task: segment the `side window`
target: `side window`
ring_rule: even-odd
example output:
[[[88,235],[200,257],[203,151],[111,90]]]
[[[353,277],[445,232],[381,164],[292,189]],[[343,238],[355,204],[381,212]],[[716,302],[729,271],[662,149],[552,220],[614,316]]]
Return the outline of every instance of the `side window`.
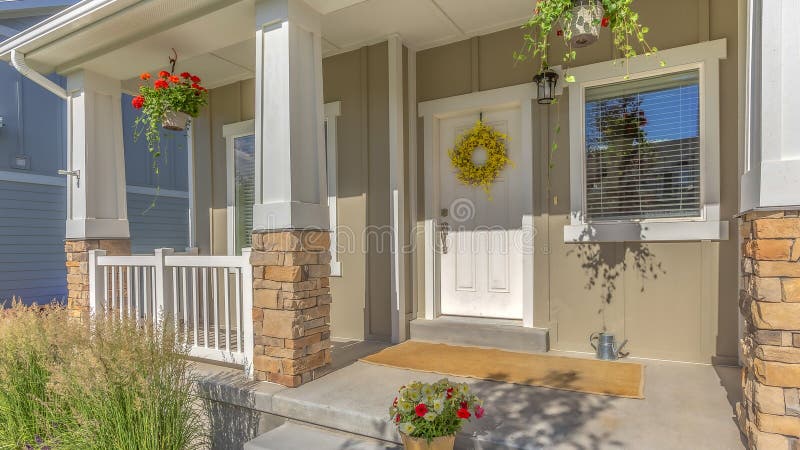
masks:
[[[584,139],[585,209],[584,213],[586,222],[683,218],[699,218],[701,214],[701,165],[699,72],[697,69],[635,80],[587,88],[585,92]]]

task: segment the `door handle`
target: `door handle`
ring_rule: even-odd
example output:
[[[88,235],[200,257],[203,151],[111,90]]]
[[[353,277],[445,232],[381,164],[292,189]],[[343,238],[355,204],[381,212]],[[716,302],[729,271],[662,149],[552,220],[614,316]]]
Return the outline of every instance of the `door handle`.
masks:
[[[442,253],[447,255],[448,249],[447,239],[450,228],[449,222],[442,221],[439,225],[440,244]]]

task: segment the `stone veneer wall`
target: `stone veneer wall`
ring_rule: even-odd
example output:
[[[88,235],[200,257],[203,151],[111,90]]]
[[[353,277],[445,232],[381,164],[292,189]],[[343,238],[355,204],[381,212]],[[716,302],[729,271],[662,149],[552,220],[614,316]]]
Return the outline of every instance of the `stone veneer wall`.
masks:
[[[750,212],[744,216],[741,225],[741,235],[743,240],[742,279],[740,306],[745,322],[742,344],[744,363],[742,375],[743,401],[736,406],[740,428],[747,437],[751,449],[800,449],[800,404],[798,388],[800,388],[800,218],[798,211]]]
[[[253,267],[254,374],[256,379],[270,381],[293,388],[325,374],[331,361],[330,318],[331,297],[329,288],[330,262],[330,237],[327,231],[292,231],[253,232],[251,260]]]
[[[88,254],[89,250],[104,249],[112,256],[131,254],[131,244],[129,239],[87,239],[85,240],[66,240],[65,245],[67,276],[68,300],[67,308],[70,317],[85,319],[89,313],[89,287]]]

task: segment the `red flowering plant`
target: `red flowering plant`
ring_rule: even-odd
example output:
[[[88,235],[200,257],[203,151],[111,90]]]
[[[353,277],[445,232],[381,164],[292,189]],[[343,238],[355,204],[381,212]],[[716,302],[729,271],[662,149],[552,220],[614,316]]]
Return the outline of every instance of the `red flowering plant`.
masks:
[[[407,386],[401,387],[389,410],[391,420],[398,428],[401,433],[411,437],[425,439],[429,442],[438,437],[455,435],[462,427],[464,423],[474,417],[478,419],[483,418],[484,412],[481,400],[470,392],[469,386],[465,383],[454,383],[445,378],[431,384],[416,381]]]
[[[141,73],[140,78],[144,83],[139,87],[139,94],[132,99],[132,106],[142,112],[135,120],[134,138],[138,139],[144,133],[148,145],[148,149],[154,158],[154,169],[158,174],[158,167],[155,161],[161,154],[160,141],[162,130],[162,125],[169,116],[175,113],[182,113],[192,117],[197,117],[200,111],[208,102],[208,90],[200,84],[201,79],[195,75],[187,72],[176,75],[166,71],[160,71],[155,78],[149,72]]]

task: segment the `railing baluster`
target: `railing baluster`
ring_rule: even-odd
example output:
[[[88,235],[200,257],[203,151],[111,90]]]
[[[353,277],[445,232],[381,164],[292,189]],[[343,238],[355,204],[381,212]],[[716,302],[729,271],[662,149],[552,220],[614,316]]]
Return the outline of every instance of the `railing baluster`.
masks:
[[[120,320],[124,319],[123,318],[124,312],[124,296],[125,292],[124,285],[125,287],[124,280],[124,276],[123,267],[119,266],[117,269],[118,273],[119,285],[118,301],[119,315]]]
[[[224,303],[225,325],[225,349],[229,351],[231,350],[230,339],[230,330],[231,326],[230,319],[230,294],[229,290],[230,286],[229,280],[230,274],[228,267],[223,269],[224,283]]]
[[[143,275],[143,287],[144,319],[149,321],[150,317],[150,310],[152,298],[152,290],[150,280],[150,276],[151,274],[149,265],[142,267]]]
[[[108,292],[109,266],[104,266],[104,273],[103,277],[104,281],[103,298],[102,305],[104,315],[109,306],[108,305],[109,301]]]
[[[213,313],[213,324],[212,324],[214,332],[214,348],[219,350],[219,305],[218,277],[219,273],[218,268],[212,267],[210,269],[212,280],[212,291]]]
[[[183,294],[182,298],[183,318],[183,322],[184,340],[188,343],[188,302],[189,296],[188,289],[187,272],[186,267],[181,267],[181,275],[183,282]]]
[[[200,298],[198,294],[198,272],[197,268],[193,267],[192,270],[193,278],[192,276],[193,286],[192,290],[193,292],[193,300],[192,304],[193,312],[193,322],[194,340],[193,344],[196,346],[199,346],[199,329],[198,331],[199,323],[198,315],[199,313],[199,302]]]
[[[127,294],[127,300],[128,304],[127,307],[129,315],[132,315],[132,281],[131,277],[132,273],[131,266],[127,266],[126,270],[127,284],[126,283],[127,288],[126,292]]]
[[[235,292],[235,307],[236,329],[236,341],[237,351],[241,352],[243,348],[243,343],[242,341],[243,337],[242,328],[241,305],[242,298],[241,269],[237,268],[235,272],[235,281],[236,285]]]
[[[204,346],[207,347],[209,346],[208,337],[209,339],[209,328],[208,305],[208,286],[207,282],[208,274],[208,268],[204,266],[202,271],[203,301],[203,322],[204,326],[203,330],[204,336]]]
[[[138,321],[140,317],[140,297],[141,293],[140,282],[140,275],[138,266],[133,266],[132,268],[134,277],[134,281],[133,285],[135,289],[134,296],[134,320]]]
[[[177,326],[179,319],[179,300],[178,298],[179,294],[178,271],[178,267],[172,267],[172,277],[173,299],[173,304],[172,319],[177,332]]]
[[[115,276],[116,266],[110,266],[111,289],[110,294],[109,304],[107,308],[110,313],[113,314],[114,305],[116,292],[116,278]]]

